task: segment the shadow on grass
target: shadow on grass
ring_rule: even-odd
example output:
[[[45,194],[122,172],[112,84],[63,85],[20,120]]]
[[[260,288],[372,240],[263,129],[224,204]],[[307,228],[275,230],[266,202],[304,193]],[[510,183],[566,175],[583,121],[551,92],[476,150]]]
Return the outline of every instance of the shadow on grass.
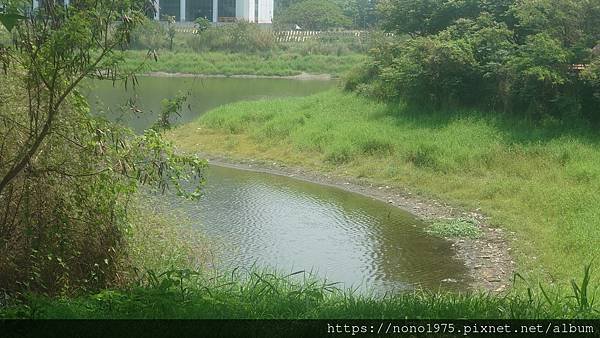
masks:
[[[444,108],[420,105],[413,105],[398,101],[386,103],[386,108],[373,117],[378,118],[394,117],[397,121],[397,125],[408,126],[412,129],[432,130],[444,128],[456,121],[466,119],[482,122],[499,131],[504,137],[508,144],[526,145],[536,143],[547,143],[557,139],[564,138],[572,139],[590,145],[600,145],[600,135],[596,132],[600,126],[600,122],[587,120],[581,117],[566,115],[562,117],[546,116],[530,116],[508,113],[465,108]]]

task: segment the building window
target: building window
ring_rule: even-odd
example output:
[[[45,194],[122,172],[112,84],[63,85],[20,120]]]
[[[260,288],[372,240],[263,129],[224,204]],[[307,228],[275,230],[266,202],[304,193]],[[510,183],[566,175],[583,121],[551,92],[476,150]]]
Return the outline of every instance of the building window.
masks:
[[[221,18],[235,18],[236,16],[236,0],[221,0],[219,1],[218,12],[218,16]]]
[[[198,18],[202,17],[212,21],[213,13],[213,0],[186,0],[186,21],[194,21]]]
[[[161,20],[165,20],[167,16],[171,16],[175,17],[175,20],[178,21],[180,20],[180,0],[160,0],[160,18]]]

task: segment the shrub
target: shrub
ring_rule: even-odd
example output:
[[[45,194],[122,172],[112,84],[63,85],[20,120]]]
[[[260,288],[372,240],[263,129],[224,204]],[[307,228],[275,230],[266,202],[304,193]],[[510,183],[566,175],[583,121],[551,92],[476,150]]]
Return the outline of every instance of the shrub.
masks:
[[[205,31],[209,28],[211,27],[211,22],[207,19],[203,17],[198,17],[194,22],[197,30],[197,34],[200,34]]]
[[[267,51],[273,48],[275,43],[274,37],[271,31],[261,29],[258,25],[243,21],[231,24],[208,28],[196,35],[188,37],[187,42],[188,46],[196,52],[209,51],[249,52]]]
[[[13,45],[1,47],[3,74],[0,78],[0,209],[0,293],[12,296],[29,292],[67,295],[83,291],[109,287],[124,281],[120,268],[125,255],[124,236],[128,228],[129,200],[138,187],[146,184],[163,191],[173,187],[181,196],[198,197],[204,162],[192,157],[178,155],[162,137],[162,131],[156,128],[139,135],[117,125],[93,116],[86,101],[77,90],[85,78],[120,80],[126,76],[120,66],[121,55],[117,55],[116,46],[127,45],[131,31],[140,22],[143,15],[137,2],[125,4],[100,1],[89,3],[89,10],[64,13],[61,6],[49,4],[30,16],[19,18]],[[167,105],[163,116],[174,114],[173,105]],[[191,178],[194,185],[184,187],[180,181]],[[131,16],[124,20],[121,12],[128,9]]]
[[[598,55],[593,53],[599,37],[596,23],[600,20],[600,6],[593,1],[560,0],[479,2],[431,1],[385,0],[380,3],[384,27],[397,33],[397,41],[392,44],[382,41],[370,50],[371,60],[362,72],[356,71],[349,79],[345,88],[375,94],[389,100],[404,99],[411,103],[432,106],[460,106],[523,113],[540,120],[550,117],[570,118],[576,114],[597,118],[598,90],[597,71]],[[584,65],[583,70],[572,65]]]
[[[151,20],[145,20],[144,23],[136,28],[131,36],[131,43],[130,47],[133,49],[143,49],[141,50],[168,48],[169,44],[167,31],[161,23]]]

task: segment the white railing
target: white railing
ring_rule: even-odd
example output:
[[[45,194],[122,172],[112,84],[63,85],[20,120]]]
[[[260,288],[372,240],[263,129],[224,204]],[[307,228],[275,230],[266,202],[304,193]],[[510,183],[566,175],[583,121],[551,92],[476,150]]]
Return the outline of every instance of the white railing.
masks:
[[[303,42],[311,39],[315,39],[325,35],[343,37],[352,37],[359,38],[366,37],[371,33],[367,31],[305,31],[289,30],[291,31],[282,31],[274,32],[275,37],[277,42]],[[394,36],[394,33],[385,33],[384,36]]]
[[[289,30],[287,31],[275,31],[273,34],[277,42],[303,42],[314,39],[317,39],[324,36],[341,37],[346,37],[363,38],[368,36],[372,32],[366,31],[351,30],[343,31],[311,31]],[[192,23],[181,24],[183,23],[178,23],[174,26],[177,33],[196,34],[198,31],[195,25]],[[394,33],[385,33],[384,36],[394,36]]]

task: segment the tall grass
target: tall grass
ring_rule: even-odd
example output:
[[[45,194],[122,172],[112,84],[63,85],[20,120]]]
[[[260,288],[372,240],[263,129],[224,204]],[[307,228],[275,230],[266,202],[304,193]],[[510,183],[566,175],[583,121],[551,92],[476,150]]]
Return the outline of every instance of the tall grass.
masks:
[[[154,318],[179,319],[364,319],[403,318],[438,319],[545,319],[600,318],[600,311],[594,300],[594,289],[585,281],[590,279],[589,270],[585,272],[582,283],[574,282],[573,292],[556,287],[530,287],[499,296],[482,293],[437,293],[418,290],[413,292],[382,296],[364,295],[336,288],[334,283],[318,280],[303,272],[286,275],[258,270],[236,270],[228,274],[218,274],[183,269],[169,271],[159,274],[152,271],[136,287],[120,290],[106,290],[100,293],[75,299],[54,299],[31,297],[24,302],[0,310],[0,318],[101,319],[150,319]]]
[[[528,271],[527,278],[540,277],[546,280],[560,280],[576,274],[578,263],[590,261],[600,253],[600,179],[600,138],[593,127],[583,122],[574,120],[562,121],[550,119],[535,122],[514,117],[476,111],[425,111],[398,104],[387,105],[336,90],[309,97],[238,103],[216,109],[195,122],[174,131],[171,136],[180,149],[191,152],[226,154],[236,157],[272,160],[345,176],[362,177],[372,182],[406,187],[425,196],[438,198],[468,209],[481,209],[494,225],[503,227],[514,234],[513,252],[520,271]]]

